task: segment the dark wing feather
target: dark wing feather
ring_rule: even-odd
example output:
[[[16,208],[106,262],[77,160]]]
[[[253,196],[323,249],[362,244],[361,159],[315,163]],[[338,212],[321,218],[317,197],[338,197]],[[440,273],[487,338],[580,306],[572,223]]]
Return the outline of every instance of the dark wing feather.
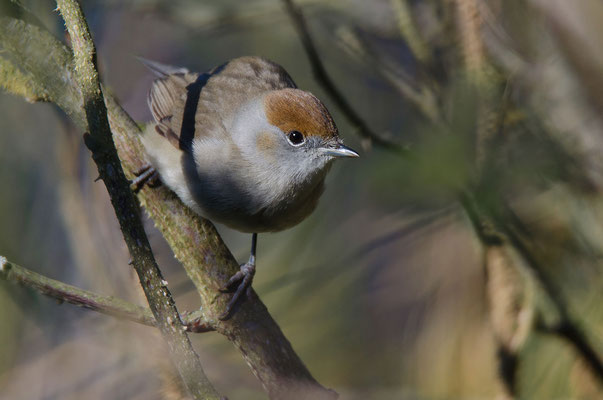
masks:
[[[195,82],[196,75],[188,73],[176,73],[159,78],[154,81],[148,96],[148,104],[156,124],[155,130],[171,142],[175,147],[180,148],[180,123],[178,123],[179,116],[175,115],[179,108],[178,105],[187,99],[187,88],[191,83]]]

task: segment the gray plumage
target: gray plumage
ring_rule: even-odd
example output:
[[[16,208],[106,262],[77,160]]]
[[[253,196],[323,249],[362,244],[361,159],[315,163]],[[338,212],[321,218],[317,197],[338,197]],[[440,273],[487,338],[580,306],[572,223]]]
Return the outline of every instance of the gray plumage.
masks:
[[[160,76],[152,85],[148,100],[155,122],[148,127],[142,139],[151,163],[159,173],[163,182],[168,186],[191,208],[202,216],[244,232],[279,231],[297,224],[313,211],[323,190],[326,172],[333,157],[326,157],[317,150],[326,143],[321,139],[309,140],[303,149],[293,148],[279,129],[267,123],[264,108],[265,95],[284,89],[291,89],[282,93],[300,93],[288,73],[279,65],[259,57],[242,57],[233,60],[204,74],[200,74],[151,62],[144,62]],[[268,152],[259,145],[259,135],[269,134],[275,148]],[[323,113],[327,113],[329,124],[334,125],[323,105],[316,99]]]
[[[253,233],[250,260],[219,290],[234,293],[220,319],[227,319],[242,293],[248,293],[255,271],[255,256],[257,233],[283,230],[299,223],[314,210],[324,187],[324,179],[332,161],[338,157],[358,157],[357,153],[343,145],[338,135],[337,127],[323,103],[310,93],[297,89],[292,79],[281,66],[259,57],[243,57],[231,61],[203,74],[199,74],[149,61],[142,61],[160,77],[154,81],[149,94],[148,102],[155,122],[146,129],[142,138],[149,160],[165,184],[176,193],[185,204],[200,215],[240,231]]]

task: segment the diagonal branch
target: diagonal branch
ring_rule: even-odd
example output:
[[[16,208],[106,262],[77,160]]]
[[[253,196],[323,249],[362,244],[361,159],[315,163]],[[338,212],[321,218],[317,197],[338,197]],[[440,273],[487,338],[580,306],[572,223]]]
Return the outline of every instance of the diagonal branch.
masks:
[[[344,27],[340,27],[337,33],[339,40],[335,43],[357,61],[363,63],[376,72],[396,90],[403,96],[408,103],[419,111],[428,121],[435,122],[441,119],[439,107],[437,103],[436,86],[432,87],[427,83],[410,75],[394,63],[376,52],[362,39],[351,29]],[[430,81],[433,80],[428,77],[423,80]]]
[[[282,0],[299,36],[309,60],[314,75],[319,83],[344,114],[349,121],[358,131],[360,135],[378,145],[390,150],[405,151],[404,147],[390,139],[378,134],[370,128],[366,122],[362,119],[345,98],[333,82],[322,62],[310,33],[303,15],[293,0]]]
[[[115,297],[102,295],[73,286],[47,277],[10,262],[4,257],[0,255],[0,279],[16,283],[20,285],[37,291],[42,294],[57,300],[95,311],[103,314],[149,326],[156,327],[156,321],[150,309],[131,303]],[[187,331],[196,333],[212,331],[215,329],[204,319],[203,313],[197,311],[183,316],[183,323]]]
[[[57,5],[65,21],[73,45],[75,80],[81,92],[89,133],[84,136],[86,145],[91,151],[101,177],[108,191],[135,268],[144,292],[159,328],[171,351],[171,357],[190,394],[196,399],[221,398],[204,374],[199,358],[194,351],[183,327],[174,301],[163,279],[155,260],[140,218],[138,206],[121,166],[113,140],[96,67],[96,51],[80,5],[75,0],[58,0]]]
[[[150,326],[155,326],[155,319],[149,309],[125,301],[111,296],[102,296],[50,278],[41,275],[8,261],[5,257],[0,256],[0,279],[14,282],[25,287],[31,288],[45,295],[55,299],[119,318]]]

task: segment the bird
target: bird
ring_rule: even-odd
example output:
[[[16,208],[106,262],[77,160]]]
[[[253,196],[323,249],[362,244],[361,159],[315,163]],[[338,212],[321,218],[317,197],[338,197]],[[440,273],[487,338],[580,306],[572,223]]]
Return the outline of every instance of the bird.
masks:
[[[157,75],[150,88],[147,100],[153,119],[140,137],[149,162],[135,181],[136,186],[151,178],[157,178],[177,195],[183,203],[200,216],[239,231],[252,234],[250,257],[219,291],[233,293],[220,320],[228,319],[244,294],[248,295],[256,269],[257,233],[281,231],[298,224],[313,212],[324,189],[326,175],[334,159],[360,156],[357,152],[344,145],[332,116],[322,102],[310,92],[299,89],[284,68],[276,63],[258,56],[245,56],[233,59],[204,73],[191,72],[186,68],[175,67],[144,59],[139,60]]]

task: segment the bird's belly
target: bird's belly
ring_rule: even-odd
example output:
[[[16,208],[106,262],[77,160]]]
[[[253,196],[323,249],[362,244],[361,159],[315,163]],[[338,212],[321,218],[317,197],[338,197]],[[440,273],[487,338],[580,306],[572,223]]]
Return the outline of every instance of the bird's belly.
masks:
[[[301,222],[313,212],[316,207],[324,186],[322,182],[304,193],[296,193],[278,201],[272,202],[259,207],[256,199],[244,193],[239,193],[239,196],[232,196],[232,192],[226,194],[220,198],[214,195],[211,202],[200,198],[198,202],[202,209],[202,213],[209,219],[223,224],[239,231],[253,233],[281,231],[296,225]]]
[[[193,194],[194,202],[192,209],[198,208],[201,215],[215,222],[221,223],[236,230],[244,232],[275,232],[289,228],[301,222],[314,211],[324,187],[324,179],[320,181],[303,191],[290,190],[276,195],[267,201],[265,196],[257,195],[260,191],[248,185],[238,185],[236,181],[230,180],[224,175],[214,178],[206,176],[198,175],[199,183],[193,186],[199,189]]]
[[[319,176],[313,184],[304,185],[304,190],[295,190],[285,185],[279,189],[271,191],[272,196],[267,196],[260,183],[252,184],[248,181],[240,182],[228,171],[213,171],[213,173],[205,173],[197,169],[191,158],[185,155],[181,160],[181,168],[174,168],[173,163],[164,164],[152,158],[154,166],[158,169],[163,182],[174,191],[185,204],[196,213],[214,222],[221,223],[238,231],[254,233],[280,231],[298,224],[313,212],[324,189],[324,175]]]

